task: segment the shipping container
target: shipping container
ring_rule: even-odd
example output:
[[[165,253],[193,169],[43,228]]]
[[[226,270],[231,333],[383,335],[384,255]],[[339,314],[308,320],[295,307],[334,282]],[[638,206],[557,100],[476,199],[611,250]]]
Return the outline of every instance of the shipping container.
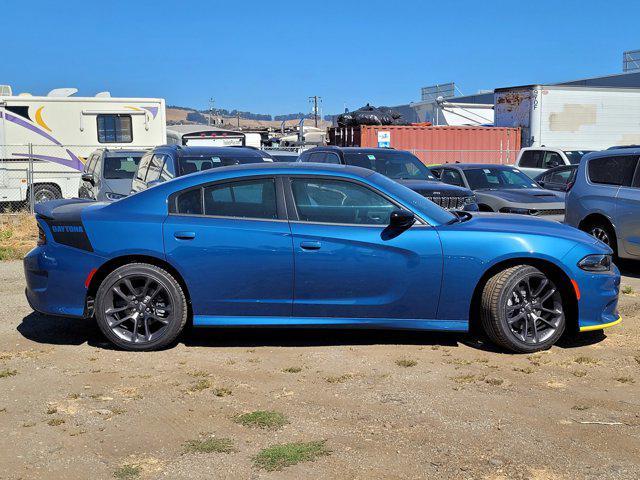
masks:
[[[496,89],[494,109],[495,113],[495,126],[500,127],[521,127],[521,147],[551,147],[563,150],[600,150],[616,145],[640,144],[640,130],[637,125],[640,114],[640,88],[622,88],[532,85],[528,86]]]
[[[359,126],[357,127],[333,127],[329,129],[329,144],[338,146],[373,147],[387,147],[410,151],[420,158],[427,165],[446,163],[486,163],[507,164],[514,163],[520,147],[520,128],[427,126]]]

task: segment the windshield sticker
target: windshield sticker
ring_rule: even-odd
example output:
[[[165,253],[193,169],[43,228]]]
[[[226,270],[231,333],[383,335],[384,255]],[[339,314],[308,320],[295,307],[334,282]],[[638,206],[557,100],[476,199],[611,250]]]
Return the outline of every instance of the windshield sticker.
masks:
[[[369,154],[368,156],[367,154],[368,159],[373,160],[375,160],[375,158],[376,160],[375,155],[373,155]]]
[[[487,174],[491,174],[491,170],[489,169],[483,169],[484,173]]]
[[[264,157],[261,159],[265,162],[273,162],[273,159]]]
[[[211,158],[212,162],[219,163],[221,163],[221,161],[220,157],[213,157]]]

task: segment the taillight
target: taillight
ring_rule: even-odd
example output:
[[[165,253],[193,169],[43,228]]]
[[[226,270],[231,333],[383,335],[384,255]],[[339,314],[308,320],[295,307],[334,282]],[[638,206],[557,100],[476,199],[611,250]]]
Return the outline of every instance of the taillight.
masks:
[[[45,245],[46,243],[46,236],[44,231],[40,225],[38,225],[38,235],[37,244],[38,246]]]

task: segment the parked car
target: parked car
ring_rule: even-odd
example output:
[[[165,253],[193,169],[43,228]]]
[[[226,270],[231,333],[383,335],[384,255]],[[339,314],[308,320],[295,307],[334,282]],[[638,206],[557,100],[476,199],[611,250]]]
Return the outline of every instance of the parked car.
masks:
[[[126,150],[102,148],[95,151],[88,157],[84,167],[78,192],[79,198],[85,198],[100,201],[113,201],[126,197],[131,191],[132,180],[140,160],[147,150]]]
[[[268,153],[258,149],[249,147],[192,147],[176,145],[166,145],[157,147],[145,154],[141,160],[132,182],[131,193],[135,193],[177,177],[214,168],[225,166],[250,163],[274,162]]]
[[[36,206],[40,244],[25,256],[26,296],[33,309],[46,314],[94,318],[110,342],[127,350],[153,350],[173,344],[191,315],[193,326],[371,327],[465,332],[473,325],[480,325],[497,345],[516,352],[533,352],[551,347],[566,330],[595,330],[618,324],[617,299],[621,275],[611,261],[611,249],[578,229],[532,217],[448,212],[412,190],[373,171],[356,167],[302,163],[278,163],[229,166],[175,179],[116,202],[90,205],[82,200],[56,200]]]
[[[534,180],[543,188],[560,192],[568,192],[573,186],[578,165],[573,165],[564,165],[553,168],[537,176]]]
[[[432,167],[432,171],[445,183],[470,188],[476,194],[479,209],[483,211],[540,216],[548,220],[563,221],[565,205],[563,195],[557,192],[543,189],[534,181],[515,167],[505,165],[487,164],[448,164],[436,167]]]
[[[620,258],[633,259],[640,259],[640,168],[638,164],[640,148],[623,148],[616,150],[607,150],[589,154],[579,166],[575,178],[575,182],[566,199],[567,208],[566,223],[589,233],[612,248]]]
[[[478,209],[475,196],[469,189],[445,184],[439,181],[430,169],[411,153],[406,151],[384,148],[338,147],[332,146],[313,148],[302,152],[299,157],[299,161],[306,162],[349,165],[361,167],[376,171],[417,192],[429,200],[448,210],[458,210],[477,211]]]
[[[564,150],[559,148],[543,147],[529,147],[521,149],[516,160],[515,166],[533,179],[549,169],[565,165],[577,165],[585,154],[590,153],[592,150]]]

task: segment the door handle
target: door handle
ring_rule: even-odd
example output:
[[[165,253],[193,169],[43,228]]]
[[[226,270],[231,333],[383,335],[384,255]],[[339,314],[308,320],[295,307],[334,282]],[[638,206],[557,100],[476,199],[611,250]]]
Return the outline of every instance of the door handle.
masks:
[[[321,243],[317,241],[304,241],[300,243],[300,245],[301,249],[310,251],[319,250],[321,247]]]
[[[195,232],[189,231],[178,231],[174,233],[174,237],[179,240],[190,240],[194,239],[196,235]]]

